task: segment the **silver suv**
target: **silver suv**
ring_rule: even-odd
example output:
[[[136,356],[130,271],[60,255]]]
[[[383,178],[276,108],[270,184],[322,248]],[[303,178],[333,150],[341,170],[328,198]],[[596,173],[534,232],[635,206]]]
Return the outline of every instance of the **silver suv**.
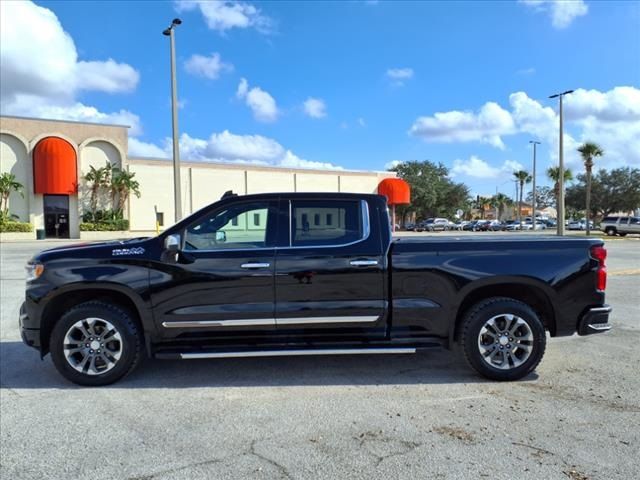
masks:
[[[617,234],[621,236],[624,236],[628,234],[640,234],[640,217],[616,216],[608,216],[603,219],[599,228],[608,235],[612,236]]]

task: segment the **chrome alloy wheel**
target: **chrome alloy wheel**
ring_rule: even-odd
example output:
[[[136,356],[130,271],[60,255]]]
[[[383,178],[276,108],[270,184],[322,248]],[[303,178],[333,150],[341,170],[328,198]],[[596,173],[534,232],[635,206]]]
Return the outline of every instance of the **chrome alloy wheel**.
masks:
[[[480,330],[478,337],[478,346],[484,361],[492,367],[506,370],[516,368],[523,364],[530,357],[533,347],[533,334],[530,326],[524,319],[512,314],[501,314],[488,319]]]
[[[120,334],[110,322],[100,318],[85,318],[74,323],[65,334],[63,347],[64,355],[69,365],[79,372],[88,375],[101,375],[115,367],[123,352],[123,342]]]

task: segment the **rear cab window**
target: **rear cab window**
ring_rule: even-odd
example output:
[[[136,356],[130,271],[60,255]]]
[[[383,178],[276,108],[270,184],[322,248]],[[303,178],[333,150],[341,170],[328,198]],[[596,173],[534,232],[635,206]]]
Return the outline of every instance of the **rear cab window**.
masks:
[[[290,203],[291,207],[290,230],[290,247],[337,246],[354,243],[366,239],[369,234],[368,211],[366,202],[358,200],[320,200],[292,199]]]

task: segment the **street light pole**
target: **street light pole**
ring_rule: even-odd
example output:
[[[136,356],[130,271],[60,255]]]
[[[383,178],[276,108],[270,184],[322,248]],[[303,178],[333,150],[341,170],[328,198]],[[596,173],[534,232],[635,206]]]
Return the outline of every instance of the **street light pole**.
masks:
[[[564,235],[565,206],[564,197],[565,199],[564,180],[564,168],[563,145],[563,96],[574,92],[571,90],[567,91],[549,96],[550,99],[559,98],[559,174],[558,183],[559,189],[557,203],[558,220],[557,229],[557,235]]]
[[[529,143],[533,145],[533,162],[532,185],[533,194],[532,205],[532,222],[534,231],[535,231],[536,205],[537,201],[536,194],[536,147],[541,143],[538,141],[529,141]]]
[[[174,184],[174,202],[175,222],[181,221],[182,215],[181,192],[180,167],[178,129],[178,113],[176,69],[175,62],[175,51],[174,28],[182,23],[181,19],[175,18],[169,27],[163,31],[163,35],[169,36],[170,40],[171,79],[171,84],[172,96],[171,100],[172,108],[172,126],[173,148],[173,162]]]

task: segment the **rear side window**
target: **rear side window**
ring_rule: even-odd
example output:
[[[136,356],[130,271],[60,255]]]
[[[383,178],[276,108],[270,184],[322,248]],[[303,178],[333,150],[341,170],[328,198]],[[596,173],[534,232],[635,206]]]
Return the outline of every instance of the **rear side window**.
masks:
[[[630,220],[629,224],[632,225],[639,225],[640,223],[640,217],[632,217]]]
[[[601,221],[606,222],[616,222],[618,219],[618,217],[616,216],[607,216]]]
[[[334,201],[302,200],[291,200],[291,211],[290,236],[292,246],[322,246],[341,245],[358,241],[365,238],[368,233],[368,228],[365,224],[366,204],[357,200]],[[308,219],[313,219],[312,224]]]

